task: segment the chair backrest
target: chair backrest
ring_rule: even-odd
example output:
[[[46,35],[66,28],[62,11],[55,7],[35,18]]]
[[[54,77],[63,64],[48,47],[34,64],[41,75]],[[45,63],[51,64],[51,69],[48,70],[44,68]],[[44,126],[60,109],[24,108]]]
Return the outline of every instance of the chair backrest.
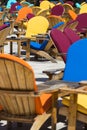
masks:
[[[80,36],[73,30],[69,28],[65,28],[64,30],[64,34],[67,36],[71,43],[72,44],[78,40],[80,40]]]
[[[87,80],[87,59],[86,61],[87,57],[87,38],[83,38],[85,39],[81,39],[76,42],[70,46],[70,47],[67,54],[67,59],[66,63],[65,68],[63,79],[63,80],[67,81],[78,82],[83,80]]]
[[[82,3],[80,9],[79,14],[87,13],[87,3],[84,3],[83,5]]]
[[[30,65],[29,67],[29,65],[18,58],[10,55],[2,54],[0,56],[0,68],[1,66],[0,73],[0,89],[6,90],[19,91],[19,93],[24,91],[26,92],[27,91],[34,91],[35,89],[35,81],[33,71],[31,67]],[[30,95],[26,94],[28,95],[24,94],[19,94],[20,96],[18,97],[17,95],[16,97],[11,95],[12,94],[3,94],[1,95],[0,96],[0,104],[2,104],[3,108],[4,109],[8,111],[8,113],[20,115],[25,115],[23,114],[27,115],[35,113],[35,102],[34,98],[28,96]],[[10,101],[12,104],[9,103],[9,99]],[[21,97],[25,96],[24,97],[24,98]]]
[[[35,16],[33,13],[28,13],[30,14],[26,14],[28,15],[26,16],[28,20],[29,20]]]
[[[34,17],[28,21],[27,25],[26,36],[26,37],[31,38],[32,36],[33,35],[42,34],[46,33],[49,26],[49,22],[48,21],[45,17],[41,16],[36,16]]]
[[[59,30],[55,29],[51,29],[53,30],[50,32],[50,35],[54,44],[59,52],[62,53],[67,53],[69,46],[70,48],[71,43],[70,42],[64,33],[63,33]],[[61,55],[64,61],[65,63],[66,61],[66,55]]]
[[[48,1],[41,1],[40,6],[41,9],[49,9],[53,7],[54,5],[55,7],[55,4]]]
[[[71,5],[72,6],[74,6],[74,2],[72,1],[67,0],[65,3],[67,3]]]
[[[12,4],[10,9],[9,12],[12,13],[17,10],[16,7],[21,5],[19,4],[21,3],[17,2],[13,4]]]
[[[50,13],[51,11],[51,15],[53,15],[62,16],[64,12],[65,11],[63,6],[61,5],[56,5],[51,9]]]
[[[16,0],[8,0],[6,7],[7,8],[9,8],[10,10],[11,5],[17,2]]]
[[[64,2],[63,6],[65,10],[65,13],[68,13],[69,10],[74,10],[73,6],[69,5],[71,4],[65,3]]]
[[[42,9],[38,6],[33,6],[32,9],[33,14],[36,15],[37,15],[37,13]]]
[[[18,15],[16,21],[17,22],[19,22],[25,18],[26,18],[27,14],[32,13],[32,9],[29,7],[26,6],[22,8],[18,11]]]
[[[65,21],[62,19],[62,17],[54,15],[49,15],[47,18],[49,22],[49,28],[52,29],[52,27],[56,25],[57,23]]]
[[[49,11],[51,10],[47,9],[43,10],[45,9],[41,9],[37,14],[37,16],[42,16],[46,17],[51,13]]]
[[[72,10],[68,10],[68,13],[73,20],[75,20],[77,16],[76,12]]]
[[[12,55],[6,54],[0,54],[0,89],[0,105],[2,105],[2,107],[5,113],[14,115],[21,116],[19,115],[27,116],[29,119],[29,116],[33,116],[37,114],[41,114],[47,111],[48,111],[51,106],[51,94],[43,94],[39,97],[30,96],[35,92],[37,91],[37,87],[33,70],[31,66],[28,63],[21,59]]]
[[[79,14],[75,20],[78,21],[78,24],[76,28],[77,30],[77,32],[86,32],[86,30],[82,29],[86,27],[87,29],[87,21],[86,23],[87,19],[87,13],[82,13],[84,14]]]

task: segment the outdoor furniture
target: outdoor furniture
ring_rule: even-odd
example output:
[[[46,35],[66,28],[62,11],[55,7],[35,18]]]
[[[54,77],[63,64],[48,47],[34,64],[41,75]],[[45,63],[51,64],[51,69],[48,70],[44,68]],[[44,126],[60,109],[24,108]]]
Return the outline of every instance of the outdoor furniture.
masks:
[[[72,44],[77,41],[81,39],[80,38],[73,30],[69,28],[65,28],[64,31],[64,32],[59,31],[61,30],[53,29],[50,33],[50,35],[53,42],[58,51],[57,53],[60,53],[57,55],[61,56],[65,64],[66,64],[66,57],[68,49],[71,45]],[[62,69],[56,69],[52,70],[48,69],[50,70],[44,70],[43,73],[46,73],[49,77],[49,79],[61,79],[63,75],[64,68],[60,68]],[[60,72],[60,73],[57,72],[61,71]]]
[[[61,16],[63,15],[65,10],[63,6],[61,4],[59,5],[55,5],[50,11],[51,16],[52,15]]]
[[[18,47],[17,48],[17,56],[20,57],[21,55],[21,46],[23,42],[26,42],[26,58],[24,59],[29,60],[30,60],[30,39],[21,37],[10,37],[12,38],[8,37],[10,38],[6,38],[6,42],[9,42],[10,46],[10,54],[13,54],[13,46],[15,43],[16,42]]]
[[[51,28],[60,22],[64,22],[64,18],[63,20],[62,17],[54,15],[49,15],[47,18],[47,19],[49,22],[49,29],[53,29]]]
[[[27,25],[27,29],[26,32],[25,37],[31,39],[30,46],[30,52],[36,55],[46,58],[48,60],[53,61],[51,62],[56,62],[56,61],[53,57],[49,55],[49,53],[44,50],[48,42],[46,42],[50,39],[48,37],[44,37],[46,33],[47,33],[47,30],[49,26],[49,22],[48,21],[45,17],[41,16],[36,16],[34,17],[28,21]],[[26,50],[26,44],[22,44],[22,48]],[[36,41],[38,37],[39,40],[39,37],[41,41],[42,40],[41,44]],[[43,34],[44,36],[42,36]]]
[[[66,110],[64,109],[62,109],[63,111],[61,111],[62,106],[60,109],[62,115],[62,113],[66,113],[65,111],[67,111],[67,108],[66,106],[70,106],[70,109],[69,107],[67,115],[69,119],[70,119],[68,122],[70,126],[70,127],[67,128],[70,129],[75,130],[76,128],[76,120],[82,121],[83,123],[87,123],[87,105],[86,101],[87,95],[87,81],[86,83],[87,77],[87,62],[86,57],[87,53],[86,48],[87,50],[87,38],[85,38],[77,41],[73,44],[71,46],[68,51],[66,64],[64,72],[63,79],[64,81],[79,82],[81,81],[81,83],[83,86],[84,87],[77,92],[73,90],[71,90],[70,101],[69,98],[65,97],[64,98],[62,103],[64,104],[66,108]],[[73,115],[71,119],[69,118],[69,116],[70,116]],[[63,91],[63,88],[62,91],[63,92],[67,91],[65,87],[65,91]],[[73,123],[73,127],[71,127],[72,125]],[[77,93],[80,92],[80,94]]]
[[[0,104],[2,105],[2,109],[0,112],[0,119],[2,120],[6,120],[12,122],[32,123],[30,130],[39,130],[43,123],[51,116],[52,116],[52,130],[56,130],[57,116],[57,104],[58,92],[59,94],[61,89],[61,88],[65,88],[65,85],[67,89],[76,89],[82,86],[78,83],[61,81],[56,80],[43,83],[37,86],[36,84],[33,70],[31,66],[21,59],[12,55],[5,54],[1,54],[0,57],[0,94]],[[72,124],[69,123],[69,129],[67,130],[71,130],[70,127],[73,130],[75,130],[75,124],[72,123]],[[74,114],[70,115],[70,119],[71,119],[73,115]],[[60,94],[64,95],[64,93],[62,93]],[[67,94],[66,92],[65,96]]]

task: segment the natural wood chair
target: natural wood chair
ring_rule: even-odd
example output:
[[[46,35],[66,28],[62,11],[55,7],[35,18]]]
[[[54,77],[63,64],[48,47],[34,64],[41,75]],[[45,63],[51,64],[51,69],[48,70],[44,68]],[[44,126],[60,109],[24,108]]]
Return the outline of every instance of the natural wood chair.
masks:
[[[5,120],[13,122],[32,123],[33,123],[31,130],[39,130],[39,129],[44,122],[51,116],[51,111],[50,111],[52,107],[52,97],[51,93],[47,94],[44,93],[40,95],[35,96],[35,92],[36,94],[38,92],[38,88],[36,84],[33,70],[31,66],[21,59],[12,55],[6,54],[0,54],[0,93],[0,103],[2,107],[2,111],[0,111],[0,118],[1,120]]]
[[[34,15],[38,15],[36,14],[42,9],[38,6],[33,6],[32,9]]]
[[[62,33],[60,30],[54,29],[50,32],[50,36],[54,44],[57,49],[57,57],[58,55],[62,57],[62,59],[66,65],[66,56],[68,49],[71,45],[72,44],[77,41],[80,40],[79,34],[78,36],[73,30],[69,28],[65,28],[65,29]],[[64,68],[60,69],[58,68],[59,69],[49,70],[42,71],[45,73],[49,76],[49,79],[61,79],[63,75],[63,72]],[[59,72],[60,70],[60,74]]]
[[[68,118],[70,119],[69,121],[68,124],[69,122],[70,127],[68,127],[68,130],[70,129],[71,130],[76,130],[76,120],[82,121],[82,122],[87,124],[87,104],[86,100],[87,96],[87,81],[86,83],[87,77],[87,66],[86,68],[87,64],[86,56],[87,52],[86,50],[87,44],[87,39],[85,38],[77,41],[73,44],[71,46],[68,50],[67,59],[65,68],[63,78],[64,81],[78,82],[82,81],[84,82],[81,82],[83,86],[83,89],[80,89],[80,87],[78,92],[74,91],[76,90],[71,90],[71,92],[70,97],[64,97],[62,102],[65,106],[65,109],[60,108],[61,114],[63,114],[67,115],[67,119]],[[63,88],[62,91],[63,92],[67,91],[65,87],[65,91],[63,91]],[[71,116],[72,114],[72,118],[71,119],[68,117]],[[68,110],[68,106],[70,106],[69,108]],[[68,90],[67,92],[69,92]],[[78,94],[79,93],[81,94]]]
[[[37,87],[35,80],[34,73],[32,67],[24,61],[23,60],[11,55],[5,54],[1,54],[0,57],[0,99],[0,103],[2,107],[0,113],[0,119],[2,120],[6,120],[12,122],[32,123],[33,123],[30,129],[31,130],[39,130],[45,121],[51,116],[52,116],[52,130],[56,130],[57,116],[57,102],[58,94],[60,93],[62,96],[67,94],[67,92],[65,93],[61,93],[65,90],[66,91],[71,89],[72,91],[68,91],[69,93],[72,92],[74,99],[71,98],[71,104],[70,109],[72,113],[72,114],[69,115],[69,119],[68,130],[75,130],[76,126],[75,121],[76,123],[76,103],[75,106],[72,104],[74,102],[75,104],[74,100],[76,96],[73,94],[73,89],[75,93],[76,92],[80,92],[81,93],[80,89],[76,89],[79,87],[81,87],[81,85],[80,84],[75,82],[59,81],[58,80],[46,82],[40,85],[37,85],[40,87]],[[72,123],[72,119],[75,119],[73,121]],[[52,107],[52,111],[50,111],[51,109]],[[73,109],[71,108],[72,106],[73,108]],[[75,110],[75,112],[72,111]]]
[[[62,17],[54,15],[49,15],[47,18],[49,22],[49,29],[52,29],[52,27],[60,22],[64,22],[64,18],[63,20]]]
[[[32,69],[32,67],[22,60],[12,55],[6,54],[1,54],[0,57],[0,64],[1,70],[0,72],[2,84],[1,82],[0,87],[0,93],[3,93],[1,94],[0,95],[0,103],[2,106],[2,111],[0,111],[0,119],[2,119],[10,121],[31,123],[35,122],[32,127],[31,130],[39,130],[39,129],[44,122],[51,116],[51,114],[49,110],[52,108],[51,99],[51,94],[42,94],[40,99],[39,95],[37,96],[36,97],[34,93],[37,92],[37,88],[38,90],[35,80],[34,73]],[[40,123],[37,125],[38,121]],[[48,111],[48,114],[45,112]],[[46,97],[46,98],[43,97],[47,96]],[[43,103],[40,102],[42,101]],[[5,74],[5,78],[4,76]]]

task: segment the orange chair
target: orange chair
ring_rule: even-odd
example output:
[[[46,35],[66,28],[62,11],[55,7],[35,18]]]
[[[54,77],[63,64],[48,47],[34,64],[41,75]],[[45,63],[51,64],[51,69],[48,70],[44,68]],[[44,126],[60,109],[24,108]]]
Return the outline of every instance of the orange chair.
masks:
[[[21,8],[18,12],[18,16],[17,17],[16,22],[21,22],[21,20],[25,19],[27,15],[27,14],[32,13],[33,13],[31,8],[26,6],[26,7]]]

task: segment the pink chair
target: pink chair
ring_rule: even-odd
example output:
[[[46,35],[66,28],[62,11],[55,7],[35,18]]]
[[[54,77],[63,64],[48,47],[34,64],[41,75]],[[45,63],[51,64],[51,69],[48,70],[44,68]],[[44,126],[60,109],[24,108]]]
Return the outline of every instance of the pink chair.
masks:
[[[55,15],[59,16],[63,15],[64,11],[64,7],[61,5],[58,5],[54,6],[51,10],[51,15]]]

